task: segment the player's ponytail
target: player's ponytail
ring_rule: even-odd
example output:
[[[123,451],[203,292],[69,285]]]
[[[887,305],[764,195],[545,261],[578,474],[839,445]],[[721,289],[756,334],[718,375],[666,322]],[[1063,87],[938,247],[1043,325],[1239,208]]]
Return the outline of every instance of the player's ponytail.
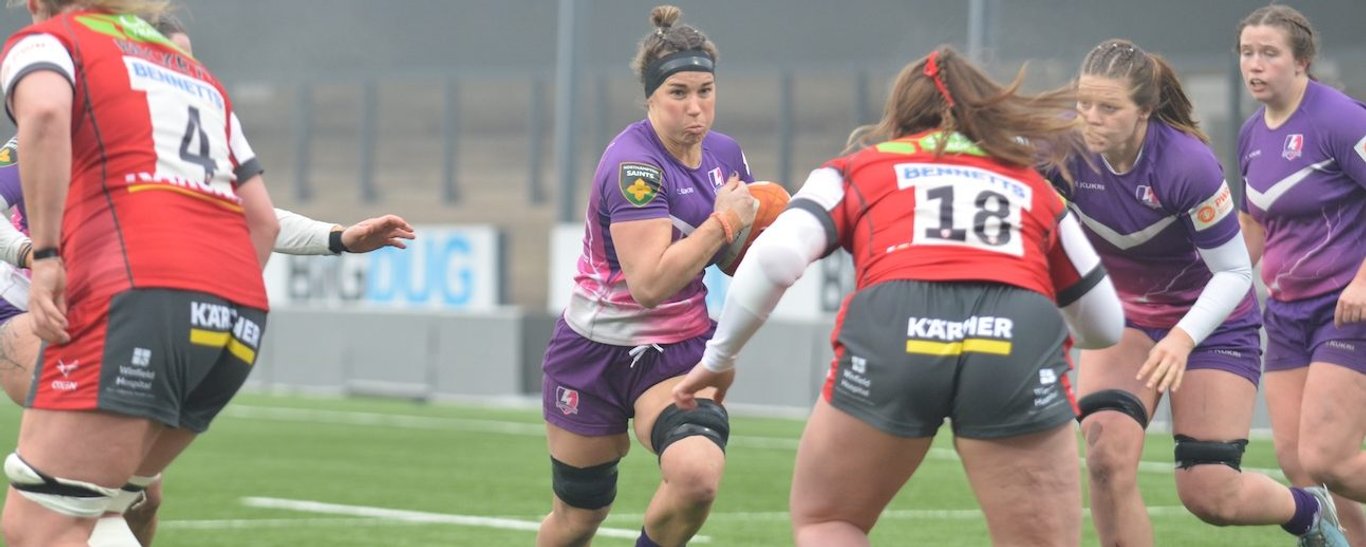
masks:
[[[997,83],[971,61],[950,47],[942,46],[930,54],[907,65],[897,76],[880,121],[860,128],[849,137],[847,152],[886,141],[931,130],[960,134],[978,148],[999,161],[1014,165],[1062,168],[1067,157],[1084,149],[1076,123],[1074,90],[1066,88],[1035,94],[1020,93],[1024,77],[1024,68],[1007,86]],[[951,139],[938,139],[934,152],[943,154]]]

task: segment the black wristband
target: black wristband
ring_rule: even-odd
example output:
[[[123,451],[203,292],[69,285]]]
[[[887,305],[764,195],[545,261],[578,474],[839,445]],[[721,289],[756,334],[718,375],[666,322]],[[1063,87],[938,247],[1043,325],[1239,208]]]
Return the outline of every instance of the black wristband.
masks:
[[[334,230],[329,233],[328,249],[334,254],[341,254],[349,251],[344,244],[342,240],[342,230]]]
[[[39,260],[53,258],[60,258],[60,250],[56,247],[44,247],[46,248],[33,249],[32,258],[35,262]]]

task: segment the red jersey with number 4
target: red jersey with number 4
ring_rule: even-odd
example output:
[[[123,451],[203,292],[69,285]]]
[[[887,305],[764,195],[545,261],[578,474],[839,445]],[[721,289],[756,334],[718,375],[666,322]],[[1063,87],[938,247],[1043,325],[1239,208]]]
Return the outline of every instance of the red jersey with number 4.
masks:
[[[1031,168],[1008,166],[989,157],[962,134],[951,134],[944,155],[935,158],[934,151],[943,133],[929,132],[883,143],[829,162],[824,166],[839,171],[845,184],[842,198],[828,211],[840,245],[851,253],[856,267],[858,289],[889,280],[952,281],[985,281],[1016,286],[1052,297],[1079,282],[1082,276],[1063,255],[1056,228],[1066,211],[1064,202],[1041,175]]]
[[[72,139],[72,177],[61,228],[61,253],[67,264],[67,298],[72,302],[92,298],[108,298],[127,289],[156,287],[207,292],[241,305],[264,309],[268,307],[258,258],[255,253],[236,188],[239,173],[259,173],[253,152],[233,120],[231,104],[220,83],[201,65],[136,16],[76,10],[20,30],[7,41],[0,73],[9,108],[15,86],[26,76],[40,70],[59,73],[73,84]]]

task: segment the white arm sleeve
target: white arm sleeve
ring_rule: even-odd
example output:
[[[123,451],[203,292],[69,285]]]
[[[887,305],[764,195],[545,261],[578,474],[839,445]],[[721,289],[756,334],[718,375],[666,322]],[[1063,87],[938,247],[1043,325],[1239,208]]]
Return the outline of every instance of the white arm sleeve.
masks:
[[[1080,295],[1060,309],[1072,335],[1075,347],[1082,349],[1098,349],[1113,345],[1121,339],[1124,327],[1124,318],[1122,304],[1111,281],[1101,267],[1099,257],[1074,216],[1068,213],[1059,224],[1059,241],[1072,266],[1086,278],[1100,277]]]
[[[1213,275],[1191,308],[1176,325],[1192,337],[1197,345],[1226,320],[1228,316],[1245,298],[1252,284],[1252,272],[1250,259],[1244,239],[1240,235],[1232,238],[1227,242],[1212,249],[1198,248],[1199,254]]]
[[[0,261],[20,268],[24,266],[19,262],[22,260],[21,251],[25,245],[31,243],[30,238],[24,234],[11,223],[0,217]],[[0,211],[6,211],[10,208],[3,198],[0,198],[0,204],[5,205]]]
[[[312,219],[287,210],[275,208],[276,216],[281,227],[275,243],[274,251],[279,253],[299,255],[333,255],[328,245],[330,233],[337,225]]]
[[[1080,298],[1061,309],[1073,338],[1074,346],[1080,349],[1098,349],[1108,347],[1118,343],[1122,335],[1124,327],[1124,316],[1121,302],[1110,279],[1106,276]]]
[[[740,350],[763,324],[788,288],[797,281],[808,266],[819,258],[827,248],[825,229],[815,216],[805,210],[789,209],[781,214],[754,242],[737,270],[730,286],[715,334],[707,344],[701,362],[709,370],[719,372],[731,369]]]

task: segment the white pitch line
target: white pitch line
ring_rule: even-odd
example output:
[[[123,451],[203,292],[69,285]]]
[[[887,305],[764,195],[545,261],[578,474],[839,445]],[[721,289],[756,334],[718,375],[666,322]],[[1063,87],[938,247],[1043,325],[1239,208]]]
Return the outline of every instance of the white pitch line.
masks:
[[[314,501],[256,497],[241,498],[244,505],[257,508],[278,509],[306,512],[383,519],[415,523],[451,524],[455,525],[535,532],[539,530],[540,522],[498,517],[490,517],[434,513],[363,506],[334,504]],[[638,530],[610,528],[599,528],[597,536],[630,539],[636,539],[640,535]],[[697,543],[708,543],[712,540],[706,536],[697,536],[691,541]]]
[[[974,509],[950,510],[924,509],[920,510],[889,510],[882,513],[879,519],[918,520],[980,520],[985,517],[980,510]],[[711,514],[708,518],[708,522],[719,521],[786,521],[790,519],[790,512],[721,512]],[[1183,506],[1147,506],[1148,515],[1156,517],[1166,517],[1187,515],[1191,514]],[[640,520],[644,515],[634,514],[612,515],[606,521],[623,520]],[[1092,512],[1087,508],[1083,508],[1083,515],[1089,518]]]
[[[158,529],[219,530],[236,529],[319,527],[336,527],[340,526],[353,527],[403,526],[422,525],[428,523],[368,518],[302,518],[298,519],[235,519],[213,520],[167,520],[158,522]]]
[[[327,424],[373,426],[403,429],[457,431],[543,437],[545,433],[544,425],[507,421],[431,417],[380,413],[320,410],[244,405],[230,405],[221,414],[237,418],[290,422],[321,423]],[[789,438],[731,435],[730,445],[761,449],[796,450],[799,440]],[[1174,463],[1142,461],[1137,468],[1143,473],[1174,474]],[[931,448],[927,457],[938,460],[955,461],[959,459],[955,451],[947,448]],[[1280,469],[1243,467],[1243,471],[1264,474],[1284,483],[1288,482]]]

